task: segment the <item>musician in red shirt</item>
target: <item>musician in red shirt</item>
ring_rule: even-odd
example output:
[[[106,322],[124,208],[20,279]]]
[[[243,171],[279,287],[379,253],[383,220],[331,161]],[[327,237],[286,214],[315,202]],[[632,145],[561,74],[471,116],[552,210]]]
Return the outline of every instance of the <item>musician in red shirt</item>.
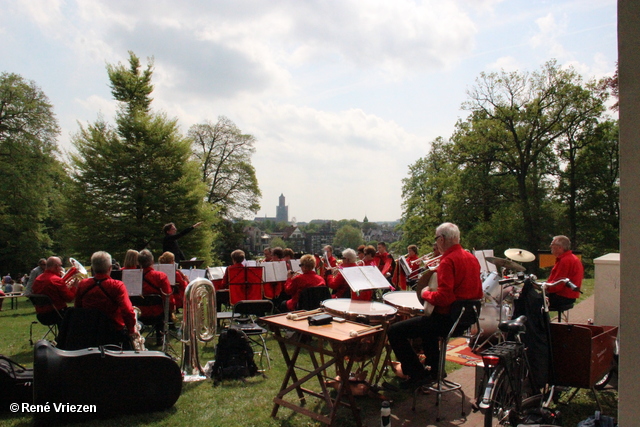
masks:
[[[175,274],[175,284],[173,287],[173,291],[171,299],[171,306],[175,308],[177,313],[177,309],[183,308],[185,291],[188,284],[188,279],[176,265]],[[161,264],[176,264],[174,253],[166,251],[159,257],[158,262]]]
[[[392,276],[395,265],[393,258],[387,251],[386,242],[379,242],[377,245],[377,252],[375,256],[378,263],[378,267],[382,273],[389,281]]]
[[[300,266],[302,273],[289,272],[287,281],[285,283],[284,289],[286,294],[291,296],[291,298],[282,302],[280,307],[282,312],[292,311],[296,309],[300,294],[303,290],[309,287],[322,286],[326,286],[325,281],[323,278],[315,273],[316,262],[314,256],[308,254],[302,256],[300,260]]]
[[[571,250],[571,242],[568,237],[561,235],[554,237],[550,246],[552,254],[556,257],[556,261],[547,281],[551,283],[560,279],[567,278],[580,289],[584,273],[583,265],[576,255]],[[580,292],[572,290],[564,284],[560,284],[546,289],[549,300],[550,306],[555,307],[571,304],[580,296]]]
[[[354,300],[371,301],[373,294],[372,290],[361,291],[358,293],[351,292],[350,288],[339,269],[334,270],[335,274],[329,274],[326,279],[327,284],[333,291],[332,298],[350,298]],[[357,256],[355,251],[352,249],[345,249],[342,253],[343,260],[341,268],[356,267]]]
[[[111,278],[112,261],[111,256],[106,252],[100,251],[93,254],[91,258],[91,270],[94,276],[83,280],[79,283],[75,301],[75,308],[95,308],[106,314],[113,321],[113,328],[125,349],[131,348],[131,339],[139,339],[139,334],[135,328],[136,319],[133,307],[129,298],[127,290],[123,282]]]
[[[172,293],[172,289],[167,276],[164,272],[156,271],[153,266],[154,262],[153,254],[149,250],[145,249],[138,254],[138,262],[143,271],[143,280],[142,295],[158,294],[163,296],[163,298],[170,298]],[[140,307],[142,317],[161,317],[164,313],[164,307],[154,305]],[[162,345],[162,333],[164,329],[164,319],[156,325],[156,333],[157,345]]]
[[[62,279],[62,274],[63,270],[61,258],[53,256],[47,259],[46,264],[45,271],[35,279],[32,289],[32,294],[41,294],[49,296],[54,306],[61,314],[67,307],[67,303],[74,300],[77,288],[77,279],[72,282],[69,287]],[[49,320],[54,323],[60,323],[61,320],[53,308],[49,306],[35,306],[36,311],[43,321]]]
[[[459,243],[460,235],[458,227],[451,223],[443,223],[436,230],[436,241],[439,251],[443,254],[437,271],[438,289],[434,292],[425,287],[422,292],[423,299],[436,307],[430,317],[420,316],[392,324],[388,331],[388,339],[402,368],[403,373],[411,378],[402,384],[402,388],[413,388],[429,383],[437,378],[438,363],[440,354],[439,337],[447,335],[454,322],[449,316],[451,305],[454,301],[460,300],[481,299],[483,294],[480,278],[480,266],[475,256],[464,250]],[[422,338],[423,349],[430,371],[425,371],[425,367],[420,363],[418,356],[413,350],[410,339]]]
[[[332,246],[328,245],[327,245],[323,248],[325,259],[324,261],[328,261],[330,267],[336,267],[337,265],[337,261],[335,257],[333,255],[333,250]]]

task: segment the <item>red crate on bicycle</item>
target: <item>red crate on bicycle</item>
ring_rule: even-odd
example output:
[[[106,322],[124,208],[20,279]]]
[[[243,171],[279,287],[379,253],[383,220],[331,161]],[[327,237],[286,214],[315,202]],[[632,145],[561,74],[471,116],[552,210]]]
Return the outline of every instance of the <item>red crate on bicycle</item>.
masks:
[[[579,324],[551,323],[551,337],[553,356],[553,362],[555,374],[555,385],[583,388],[592,388],[611,368],[613,362],[615,343],[619,327],[611,326],[599,326]]]

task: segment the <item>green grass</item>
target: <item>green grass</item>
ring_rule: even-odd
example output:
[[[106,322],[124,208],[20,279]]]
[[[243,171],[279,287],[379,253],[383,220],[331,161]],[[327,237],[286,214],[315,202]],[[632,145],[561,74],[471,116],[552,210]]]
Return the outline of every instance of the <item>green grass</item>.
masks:
[[[182,394],[173,408],[161,412],[121,416],[82,423],[93,426],[123,426],[128,425],[151,426],[200,425],[215,426],[273,426],[290,427],[323,425],[306,416],[294,413],[289,409],[281,407],[275,419],[270,417],[273,406],[272,400],[281,385],[286,369],[280,350],[275,340],[269,338],[268,343],[273,366],[267,373],[267,379],[259,376],[243,381],[226,381],[215,388],[210,380],[183,384]],[[28,367],[33,367],[33,347],[29,345],[29,326],[35,319],[34,309],[25,298],[20,298],[18,310],[11,310],[9,304],[5,301],[4,311],[0,312],[0,353]],[[595,412],[596,406],[590,391],[582,389],[570,404],[557,406],[562,413],[565,426],[573,426]],[[371,425],[372,420],[376,420],[380,410],[380,398],[360,397],[356,399],[361,410],[361,417]],[[0,416],[0,425],[9,427],[32,426],[32,417],[2,412]],[[598,394],[606,415],[617,415],[617,390],[610,389]],[[350,410],[341,407],[336,425],[343,426],[355,426]],[[327,413],[324,405],[314,398],[308,398],[307,408],[313,411]],[[200,357],[203,364],[214,357],[212,343],[201,349]],[[386,395],[397,403],[412,398],[410,394],[402,392],[390,392]],[[584,299],[593,292],[593,279],[583,283]],[[34,329],[34,340],[40,338],[46,330],[41,324],[35,324]],[[173,348],[179,353],[182,347],[178,342],[172,341]],[[447,371],[458,369],[459,365],[447,363]],[[308,357],[300,356],[304,363],[311,367]],[[386,381],[397,383],[396,379],[387,376]],[[413,413],[403,414],[409,419],[413,419]]]
[[[251,378],[245,382],[237,381],[226,381],[214,388],[211,380],[183,384],[182,394],[173,408],[161,412],[120,416],[108,419],[94,420],[82,425],[101,426],[122,426],[127,425],[150,426],[203,425],[212,426],[278,426],[291,427],[324,425],[302,415],[293,413],[290,409],[281,407],[276,418],[271,418],[273,399],[283,380],[286,367],[276,341],[270,338],[267,342],[272,361],[272,369],[267,371],[266,378],[259,376]],[[33,367],[33,348],[29,343],[29,325],[35,318],[34,309],[26,298],[20,298],[18,310],[10,310],[8,304],[0,314],[0,353],[19,363],[28,367]],[[0,425],[8,427],[28,426],[32,424],[32,417],[0,412]],[[380,412],[380,401],[362,398],[358,400],[363,416],[370,411]],[[338,415],[338,426],[353,426],[352,414],[347,408],[340,408]],[[203,364],[208,360],[213,359],[213,343],[201,349],[200,359]],[[326,413],[324,406],[317,399],[309,397],[307,406],[310,410]],[[36,324],[33,331],[35,342],[47,331],[44,326]],[[172,344],[177,352],[181,352],[181,344],[173,340]],[[311,366],[307,357],[305,363]],[[320,387],[310,387],[318,391]]]

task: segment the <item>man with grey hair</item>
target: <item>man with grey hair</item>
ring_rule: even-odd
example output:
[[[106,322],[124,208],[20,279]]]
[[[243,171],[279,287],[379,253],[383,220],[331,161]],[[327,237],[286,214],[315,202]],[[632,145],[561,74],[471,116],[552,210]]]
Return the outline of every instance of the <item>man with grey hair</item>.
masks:
[[[91,269],[93,277],[82,280],[78,286],[75,302],[75,308],[93,308],[101,311],[112,320],[114,344],[121,344],[124,349],[130,349],[132,340],[139,338],[139,334],[135,328],[136,321],[134,311],[126,288],[123,282],[111,278],[112,258],[107,252],[99,251],[93,254],[91,258]]]
[[[437,379],[440,351],[445,351],[439,348],[439,337],[446,336],[453,325],[450,313],[452,303],[459,300],[474,300],[483,298],[482,284],[480,280],[480,266],[476,257],[463,249],[460,243],[460,233],[458,227],[451,223],[444,223],[436,228],[435,244],[442,255],[437,271],[438,290],[434,291],[424,288],[421,295],[424,300],[434,306],[434,310],[430,317],[419,316],[395,323],[388,329],[388,337],[397,359],[401,364],[403,374],[411,378],[401,385],[404,389],[415,388]],[[427,372],[412,347],[410,340],[422,337],[423,350],[426,357],[425,364],[431,368]]]
[[[584,272],[583,265],[576,255],[571,250],[571,240],[566,236],[560,235],[554,237],[550,245],[551,252],[556,257],[556,261],[547,281],[551,283],[560,279],[567,278],[580,289],[582,283]],[[562,284],[546,289],[551,307],[558,307],[573,304],[580,295],[580,291],[574,291]]]
[[[351,292],[349,285],[338,268],[332,270],[332,274],[329,274],[326,279],[327,285],[329,288],[333,290],[333,298],[350,298],[353,300],[358,300],[371,301],[373,294],[372,290],[361,291],[358,293]],[[342,251],[343,262],[341,268],[357,267],[357,253],[352,249],[349,248]]]
[[[171,298],[172,290],[168,277],[164,272],[156,271],[153,266],[154,262],[153,254],[149,250],[145,249],[138,254],[138,262],[143,271],[143,282],[142,295],[158,294],[166,298]],[[164,312],[163,307],[157,306],[145,306],[140,308],[142,317],[149,317],[162,318]],[[156,345],[162,345],[164,326],[164,320],[156,324]]]

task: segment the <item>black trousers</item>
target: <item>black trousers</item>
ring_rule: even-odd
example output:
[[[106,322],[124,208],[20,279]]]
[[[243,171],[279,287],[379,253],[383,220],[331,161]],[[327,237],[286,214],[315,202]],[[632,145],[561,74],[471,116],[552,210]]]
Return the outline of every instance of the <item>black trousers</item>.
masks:
[[[453,324],[450,316],[434,313],[430,316],[417,316],[391,325],[388,330],[388,339],[397,359],[401,364],[403,374],[416,378],[424,375],[424,367],[420,362],[419,358],[412,346],[410,340],[418,338],[422,338],[422,345],[423,351],[426,357],[426,364],[431,367],[431,373],[437,372],[440,352],[439,343],[439,338],[447,335]]]

